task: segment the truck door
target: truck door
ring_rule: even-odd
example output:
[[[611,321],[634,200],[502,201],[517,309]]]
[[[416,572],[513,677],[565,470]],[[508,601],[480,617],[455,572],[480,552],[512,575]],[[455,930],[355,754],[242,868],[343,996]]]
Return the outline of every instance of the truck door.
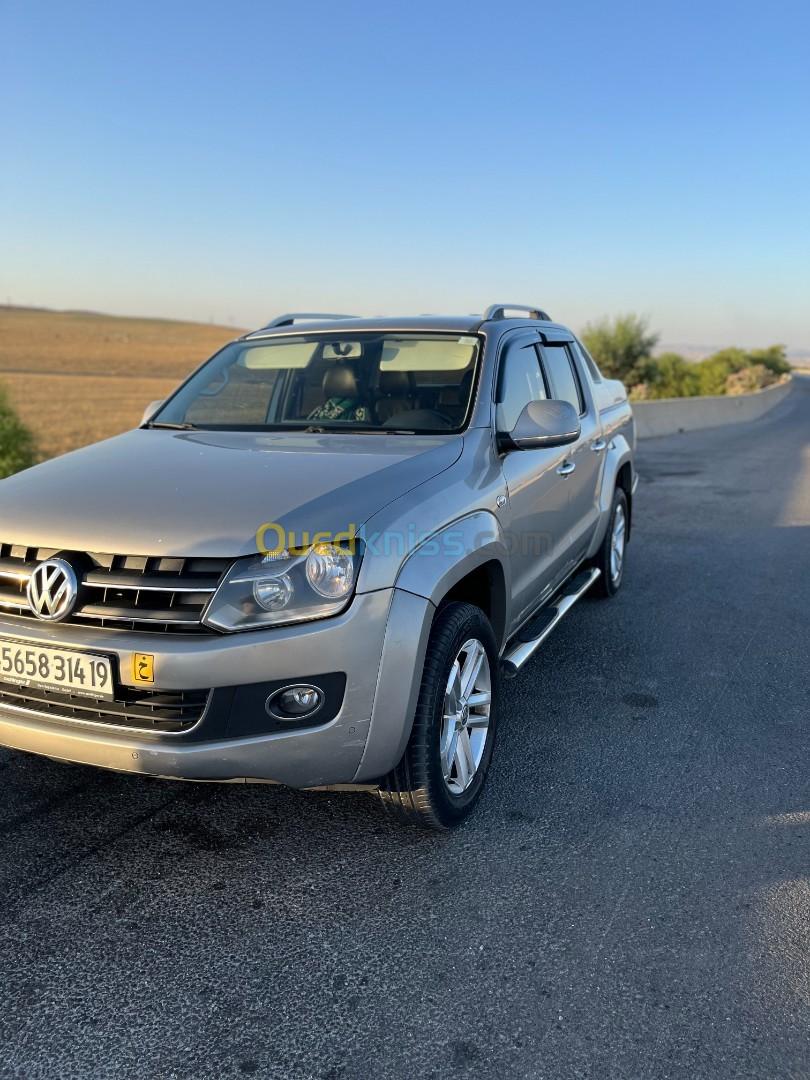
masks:
[[[564,572],[568,544],[566,533],[570,526],[569,495],[569,478],[558,471],[570,448],[565,447],[502,451],[501,464],[508,494],[508,510],[503,519],[507,534],[513,591],[510,630],[515,629],[550,592]],[[544,380],[537,348],[540,339],[536,331],[519,331],[508,339],[501,353],[496,396],[496,432],[507,433],[513,429],[522,410],[530,401],[546,399],[549,394]]]
[[[544,375],[553,399],[569,401],[576,409],[580,417],[581,435],[578,441],[565,447],[563,468],[568,493],[563,542],[566,549],[565,561],[566,569],[571,569],[585,556],[598,522],[598,503],[604,458],[605,441],[601,436],[601,425],[586,375],[578,369],[569,342],[549,340],[549,335],[544,335],[544,343],[540,346]]]

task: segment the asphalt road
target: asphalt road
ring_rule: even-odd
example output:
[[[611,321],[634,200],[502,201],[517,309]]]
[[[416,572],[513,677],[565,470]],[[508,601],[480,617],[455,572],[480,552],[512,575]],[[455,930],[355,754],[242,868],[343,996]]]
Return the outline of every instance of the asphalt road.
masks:
[[[278,789],[179,785],[70,767],[0,750],[0,1077],[277,1077],[283,1080],[421,1076],[697,1078],[810,1077],[810,379],[785,404],[754,425],[650,441],[641,447],[637,521],[624,590],[614,602],[582,602],[505,695],[500,742],[485,800],[471,824],[448,838],[397,827],[366,795],[299,794]]]

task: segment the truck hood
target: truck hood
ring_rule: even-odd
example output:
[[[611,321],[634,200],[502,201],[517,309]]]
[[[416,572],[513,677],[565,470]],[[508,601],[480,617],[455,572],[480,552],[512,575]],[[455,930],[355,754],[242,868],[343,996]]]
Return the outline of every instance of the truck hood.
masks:
[[[276,523],[302,543],[302,533],[339,532],[360,525],[390,502],[451,466],[459,457],[463,443],[461,436],[215,432],[138,429],[39,465],[0,482],[0,542],[53,549],[142,555],[229,558],[258,551],[257,532],[264,523]],[[275,547],[277,533],[269,532],[267,546]]]

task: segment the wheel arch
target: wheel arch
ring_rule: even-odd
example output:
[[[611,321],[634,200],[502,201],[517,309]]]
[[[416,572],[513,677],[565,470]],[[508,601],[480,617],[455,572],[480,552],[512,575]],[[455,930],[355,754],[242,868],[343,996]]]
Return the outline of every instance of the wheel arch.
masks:
[[[499,648],[502,646],[506,628],[507,610],[506,579],[503,565],[496,559],[491,559],[467,573],[452,586],[447,594],[439,602],[438,609],[452,602],[467,602],[479,607],[487,617],[493,629]]]
[[[396,587],[425,597],[437,608],[453,600],[470,602],[482,608],[492,624],[498,646],[502,646],[508,618],[509,568],[507,545],[498,519],[489,511],[477,511],[453,522],[429,537],[404,562],[396,580]]]
[[[624,491],[627,502],[627,541],[629,541],[632,529],[633,503],[633,468],[631,460],[627,460],[620,467],[616,475],[616,479],[614,488],[620,488]]]
[[[615,434],[610,441],[606,455],[599,498],[599,525],[594,534],[588,553],[588,557],[593,557],[599,549],[606,531],[610,515],[615,490],[618,486],[625,492],[628,504],[628,541],[632,524],[633,487],[634,481],[633,450],[623,434]]]
[[[466,600],[483,609],[492,623],[498,651],[502,648],[508,615],[509,577],[506,545],[499,522],[491,512],[479,511],[457,520],[425,540],[403,563],[392,591],[392,604],[384,641],[367,743],[353,782],[366,783],[385,775],[400,759],[411,733],[429,636],[439,608],[454,600]]]

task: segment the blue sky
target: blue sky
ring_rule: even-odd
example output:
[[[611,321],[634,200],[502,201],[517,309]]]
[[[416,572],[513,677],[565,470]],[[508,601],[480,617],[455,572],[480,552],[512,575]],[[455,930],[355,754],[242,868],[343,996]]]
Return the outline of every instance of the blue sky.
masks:
[[[312,308],[369,312],[476,311],[492,300],[535,301],[572,326],[621,310],[645,313],[669,342],[763,344],[775,341],[810,350],[810,7],[805,3],[586,3],[573,4],[379,3],[102,3],[5,0],[0,17],[0,301],[254,324],[280,310]]]

